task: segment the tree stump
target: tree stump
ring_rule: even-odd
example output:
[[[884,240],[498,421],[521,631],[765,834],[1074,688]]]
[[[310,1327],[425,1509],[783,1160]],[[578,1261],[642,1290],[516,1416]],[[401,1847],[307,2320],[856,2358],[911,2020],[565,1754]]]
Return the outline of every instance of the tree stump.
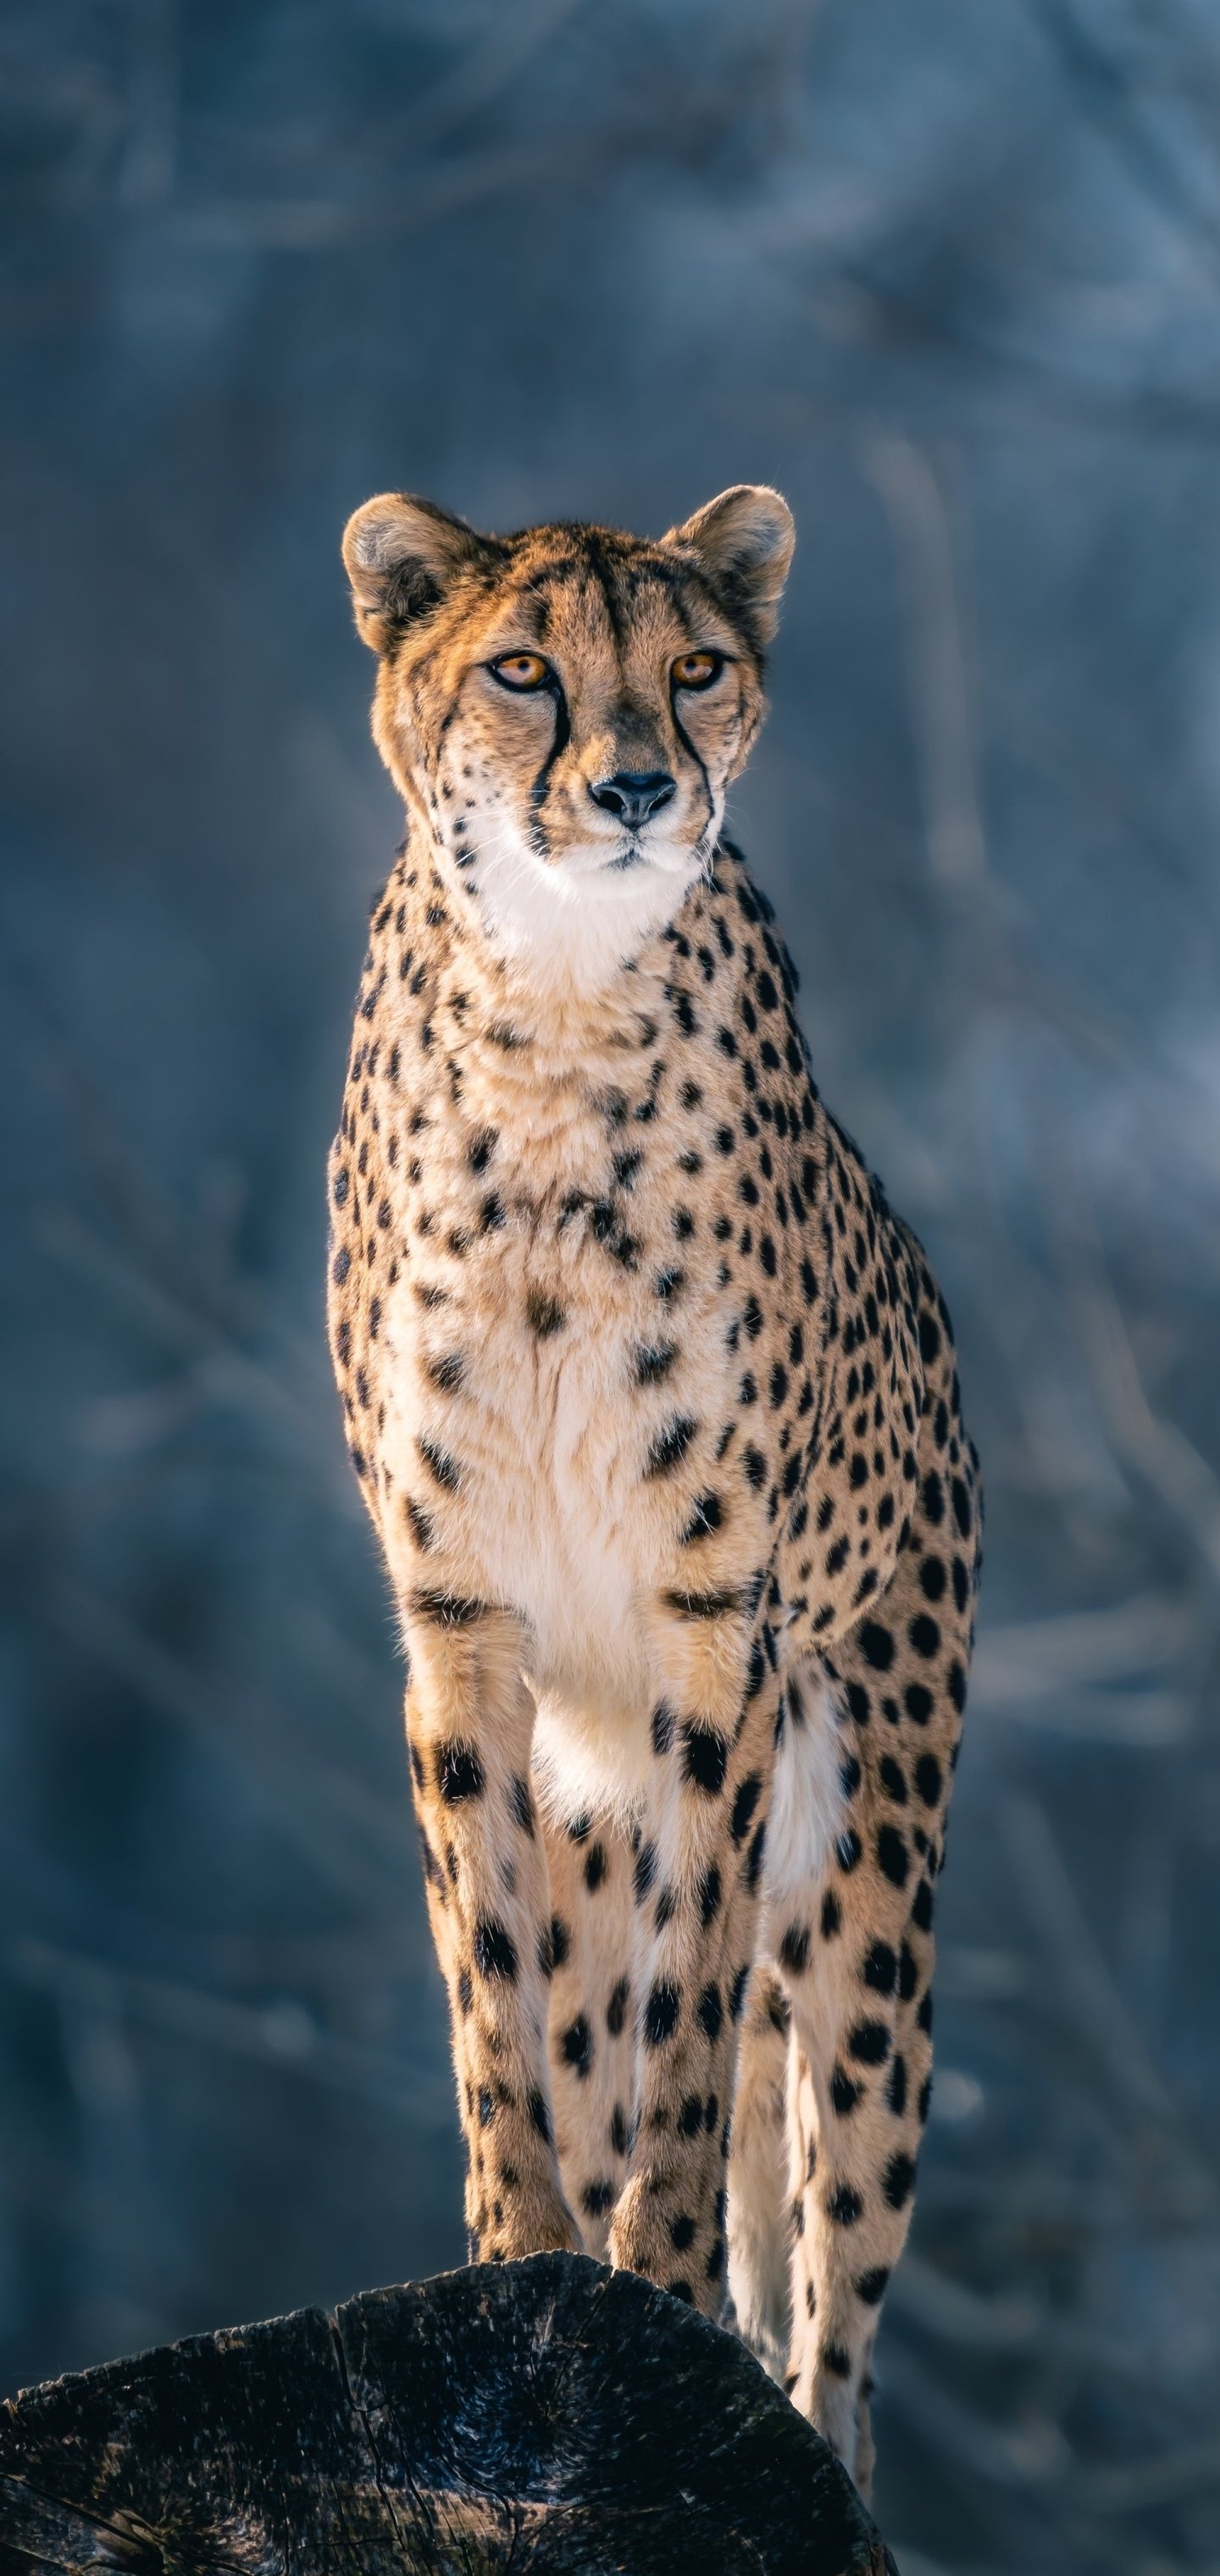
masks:
[[[640,2278],[570,2255],[545,2255],[502,2267],[479,2267],[353,2298],[332,2317],[316,2309],[188,2340],[29,2390],[0,2410],[0,2575],[131,2576],[350,2576],[492,2576],[492,2572],[612,2576],[897,2576],[844,2468],[736,2340]]]

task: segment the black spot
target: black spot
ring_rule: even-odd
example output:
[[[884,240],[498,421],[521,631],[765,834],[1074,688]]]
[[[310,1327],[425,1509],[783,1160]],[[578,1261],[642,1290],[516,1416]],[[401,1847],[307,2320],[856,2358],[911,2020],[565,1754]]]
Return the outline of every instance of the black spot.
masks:
[[[492,2094],[484,2087],[478,2095],[478,2114],[480,2126],[485,2128],[491,2125],[494,2115],[495,2106]]]
[[[765,1458],[753,1444],[746,1444],[742,1452],[742,1461],[747,1480],[754,1490],[760,1490],[767,1481],[767,1463]]]
[[[698,1620],[716,1619],[739,1611],[742,1606],[742,1592],[734,1588],[729,1590],[696,1593],[692,1592],[667,1591],[663,1596],[667,1606],[686,1618]]]
[[[779,1956],[781,1964],[792,1974],[803,1974],[808,1967],[810,1947],[810,1935],[807,1925],[792,1925],[787,1928],[780,1943]]]
[[[719,1528],[723,1519],[723,1507],[719,1496],[713,1492],[707,1492],[699,1497],[694,1506],[691,1517],[681,1534],[681,1544],[686,1545],[695,1544]]]
[[[478,1599],[471,1599],[437,1590],[416,1589],[410,1596],[410,1607],[417,1616],[441,1627],[450,1629],[477,1624],[484,1617],[487,1605]]]
[[[670,2295],[687,2304],[694,2305],[694,2296],[690,2283],[683,2278],[678,2278],[665,2285]]]
[[[626,2013],[630,1998],[630,1983],[628,1977],[621,1977],[613,1989],[606,2005],[606,2024],[609,2035],[616,2038],[621,2035],[625,2024]]]
[[[713,1920],[720,1907],[722,1896],[722,1885],[719,1870],[712,1864],[704,1873],[700,1883],[699,1900],[701,1924],[705,1927]]]
[[[658,1383],[667,1375],[678,1354],[678,1346],[672,1343],[640,1348],[636,1352],[635,1371],[638,1384]]]
[[[929,1614],[919,1614],[909,1622],[908,1634],[912,1647],[924,1660],[931,1660],[938,1652],[941,1640],[939,1624]]]
[[[943,1785],[941,1768],[936,1756],[930,1753],[923,1753],[917,1760],[914,1770],[915,1786],[922,1801],[929,1807],[935,1807],[940,1801]]]
[[[646,2004],[644,2018],[644,2037],[649,2047],[657,2047],[669,2039],[677,2025],[680,2011],[680,1990],[672,1983],[661,1981],[653,1985]]]
[[[840,1902],[833,1890],[828,1890],[823,1897],[821,1912],[821,1932],[824,1939],[834,1938],[840,1931],[842,1922],[842,1912]]]
[[[698,1430],[697,1422],[688,1417],[677,1417],[657,1438],[650,1447],[645,1468],[646,1477],[655,1478],[669,1474],[677,1467],[685,1456]]]
[[[693,2094],[683,2098],[678,2117],[679,2132],[686,2137],[696,2136],[701,2130],[703,2125],[703,2100],[701,2095]]]
[[[683,1726],[683,1775],[709,1795],[717,1795],[723,1790],[728,1748],[723,1738],[711,1730],[692,1724]]]
[[[509,1801],[510,1809],[518,1825],[532,1838],[535,1830],[533,1804],[528,1782],[522,1775],[512,1775],[509,1787]]]
[[[482,1130],[472,1139],[468,1149],[468,1161],[471,1169],[479,1175],[486,1170],[498,1140],[497,1131],[490,1127]]]
[[[909,1944],[904,1940],[901,1946],[898,1989],[902,2002],[910,2001],[916,1992],[918,1981],[918,1966]]]
[[[729,2005],[730,2017],[735,2023],[740,2018],[750,1974],[750,1969],[748,1961],[735,1972],[730,1990]]]
[[[880,1828],[876,1837],[876,1858],[884,1876],[895,1886],[903,1887],[909,1874],[910,1858],[904,1837],[896,1828],[887,1825]]]
[[[436,1444],[427,1438],[419,1438],[416,1444],[419,1455],[439,1485],[447,1491],[457,1491],[459,1484],[459,1470],[453,1459]]]
[[[653,1753],[660,1757],[666,1755],[672,1747],[675,1730],[675,1716],[667,1702],[661,1701],[653,1711],[650,1730]]]
[[[894,1950],[884,1941],[875,1939],[864,1959],[860,1971],[862,1982],[874,1991],[887,1996],[894,1992],[897,1978],[898,1962]]]
[[[644,1902],[655,1881],[657,1861],[655,1848],[651,1843],[645,1842],[636,1859],[633,1877],[635,1901],[638,1906]]]
[[[742,1874],[747,1890],[752,1894],[756,1891],[760,1878],[765,1848],[766,1826],[764,1822],[758,1826],[749,1847]]]
[[[530,1328],[539,1340],[549,1338],[562,1329],[566,1320],[565,1312],[554,1298],[538,1290],[531,1290],[526,1297],[526,1315]]]
[[[723,2021],[723,2010],[719,1988],[713,1983],[709,1983],[702,1991],[697,2008],[698,2018],[709,2041],[714,2043],[719,2036]]]
[[[505,1927],[492,1917],[477,1924],[473,1942],[473,1953],[476,1967],[485,1980],[498,1979],[512,1984],[517,1975],[517,1957],[514,1945]]]
[[[762,1784],[761,1775],[752,1772],[739,1785],[735,1795],[731,1818],[731,1833],[734,1844],[740,1846],[747,1833],[761,1794]]]
[[[593,2035],[587,2018],[582,2012],[562,2035],[559,2048],[564,2062],[572,2067],[580,2080],[587,2079],[592,2066],[594,2051]]]
[[[931,1929],[934,1911],[933,1891],[927,1879],[921,1879],[916,1891],[912,1907],[912,1921],[921,1932],[927,1933]]]
[[[854,1829],[848,1828],[837,1840],[835,1846],[836,1859],[841,1870],[846,1874],[853,1872],[858,1865],[862,1854],[862,1846],[860,1838]]]
[[[695,2233],[695,2221],[687,2214],[678,2214],[670,2223],[670,2238],[676,2250],[682,2251],[687,2249],[693,2241]]]
[[[828,2197],[826,2203],[827,2214],[835,2224],[847,2228],[857,2223],[863,2212],[864,2203],[861,2194],[848,2184],[840,2184]]]
[[[832,2071],[829,2090],[832,2107],[838,2116],[846,2117],[853,2111],[862,2095],[863,2087],[848,2075],[841,2065],[836,2063]]]
[[[930,2035],[933,2023],[933,2001],[930,1987],[924,1994],[917,2010],[916,2019],[918,2028],[926,2035]]]
[[[921,2085],[917,2103],[917,2111],[921,2126],[926,2125],[931,2101],[933,2080],[930,2073]]]
[[[882,1757],[878,1766],[879,1777],[890,1799],[900,1805],[907,1803],[908,1793],[906,1776],[893,1756],[887,1754]]]
[[[919,1568],[920,1586],[927,1600],[934,1603],[942,1598],[946,1587],[946,1576],[943,1561],[935,1555],[925,1554],[921,1560]]]
[[[595,1893],[606,1877],[608,1864],[604,1846],[599,1842],[594,1842],[586,1855],[583,1873],[586,1887],[590,1893]]]
[[[897,2210],[902,2208],[910,2197],[914,2184],[916,2173],[915,2163],[908,2155],[898,2152],[890,2159],[886,2167],[883,2179],[883,2188],[886,2200],[891,2208]]]
[[[901,2056],[896,2056],[892,2063],[887,2085],[887,2102],[892,2115],[897,2118],[901,2118],[905,2110],[907,2094],[907,2076],[905,2062]]]
[[[850,2378],[852,2369],[850,2356],[846,2349],[838,2344],[830,2343],[823,2348],[822,2359],[825,2368],[834,2375],[845,2380]]]
[[[615,2152],[620,2155],[626,2155],[629,2147],[629,2132],[627,2118],[622,2105],[616,2102],[608,2131],[609,2141]]]
[[[878,2021],[866,2021],[855,2026],[849,2034],[847,2043],[849,2052],[856,2061],[868,2065],[878,2065],[884,2062],[890,2051],[891,2035],[887,2025]]]
[[[911,1682],[904,1691],[904,1704],[908,1715],[916,1724],[926,1725],[931,1715],[933,1706],[932,1695],[925,1685]]]
[[[582,2192],[582,2206],[588,2215],[595,2218],[605,2215],[614,2204],[617,2194],[615,2185],[607,2180],[597,2180],[586,2185]]]
[[[537,2132],[546,2143],[550,2141],[550,2123],[545,2099],[538,2089],[532,2087],[527,2098],[527,2106],[531,2122]]]
[[[892,1634],[886,1627],[875,1621],[863,1621],[860,1626],[859,1635],[860,1646],[867,1662],[874,1670],[885,1671],[889,1669],[893,1661],[894,1645]]]
[[[953,1477],[951,1488],[954,1516],[959,1531],[963,1539],[970,1535],[972,1524],[972,1517],[969,1493],[964,1481],[959,1477]]]
[[[918,1325],[918,1333],[921,1355],[926,1364],[933,1362],[938,1355],[941,1347],[941,1337],[939,1329],[932,1316],[926,1312],[921,1312]]]
[[[474,1748],[455,1741],[438,1746],[435,1757],[436,1782],[439,1794],[445,1803],[454,1804],[481,1796],[485,1786],[485,1774],[478,1755]]]
[[[878,2266],[858,2277],[854,2284],[856,2294],[867,2306],[877,2306],[883,2297],[890,2277],[890,2267]]]

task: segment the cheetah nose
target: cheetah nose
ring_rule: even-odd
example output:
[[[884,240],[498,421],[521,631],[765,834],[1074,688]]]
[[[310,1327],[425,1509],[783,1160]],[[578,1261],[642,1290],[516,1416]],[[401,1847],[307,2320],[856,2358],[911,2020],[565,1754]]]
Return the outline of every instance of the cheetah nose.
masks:
[[[669,773],[657,770],[646,773],[620,771],[607,778],[589,785],[589,793],[595,803],[631,828],[638,827],[671,801],[676,789],[676,781]]]

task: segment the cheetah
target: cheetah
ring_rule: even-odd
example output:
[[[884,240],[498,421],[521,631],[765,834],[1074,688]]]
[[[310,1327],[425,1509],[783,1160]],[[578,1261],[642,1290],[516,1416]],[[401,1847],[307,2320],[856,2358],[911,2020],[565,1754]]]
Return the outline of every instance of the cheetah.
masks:
[[[794,543],[792,514],[771,488],[734,486],[657,542],[582,523],[489,537],[421,498],[389,493],[356,510],[343,539],[358,631],[378,657],[372,733],[406,808],[406,838],[374,911],[330,1187],[329,1324],[349,1448],[391,1577],[407,1661],[406,1732],[431,1926],[450,2004],[472,2260],[568,2247],[635,2270],[739,2330],[868,2491],[870,2362],[883,2293],[906,2236],[930,2087],[934,1894],[965,1697],[979,1559],[978,1461],[963,1431],[949,1317],[920,1247],[819,1097],[772,908],[723,830],[724,800],[763,719],[764,664]]]

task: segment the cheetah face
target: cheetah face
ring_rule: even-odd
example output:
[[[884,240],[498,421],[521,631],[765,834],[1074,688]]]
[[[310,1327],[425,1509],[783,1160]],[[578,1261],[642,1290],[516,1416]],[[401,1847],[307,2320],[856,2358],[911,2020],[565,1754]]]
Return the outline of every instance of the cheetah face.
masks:
[[[715,849],[728,782],[741,769],[763,713],[762,667],[793,545],[792,517],[779,495],[765,487],[735,487],[658,542],[584,525],[546,525],[503,540],[484,536],[413,496],[382,495],[350,520],[343,543],[360,632],[380,657],[373,732],[390,772],[495,941],[545,979],[595,984],[674,914]]]

